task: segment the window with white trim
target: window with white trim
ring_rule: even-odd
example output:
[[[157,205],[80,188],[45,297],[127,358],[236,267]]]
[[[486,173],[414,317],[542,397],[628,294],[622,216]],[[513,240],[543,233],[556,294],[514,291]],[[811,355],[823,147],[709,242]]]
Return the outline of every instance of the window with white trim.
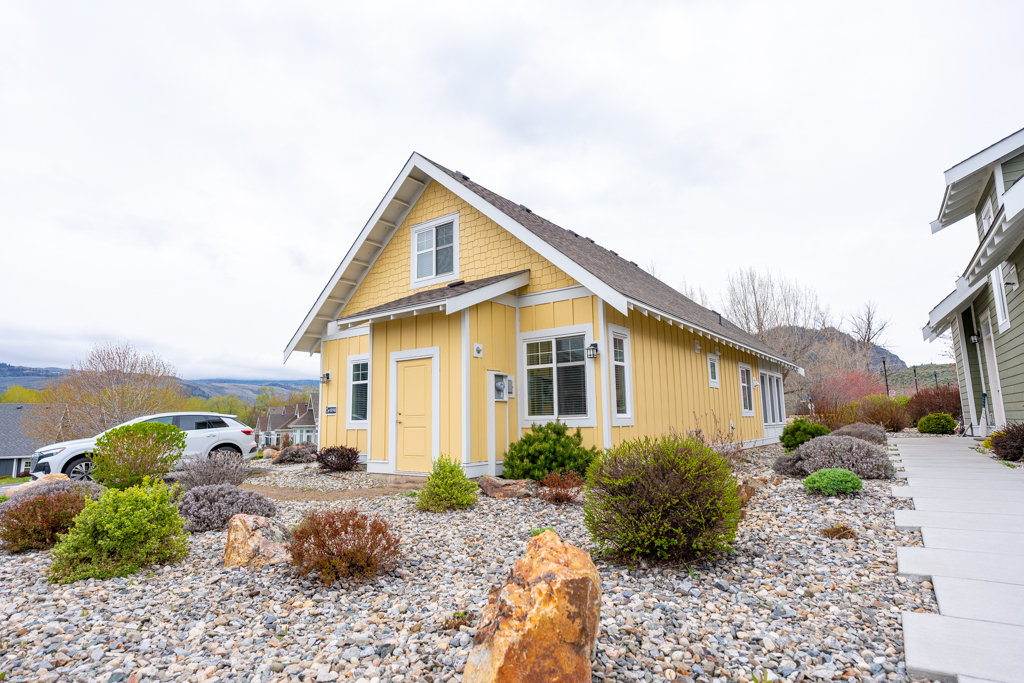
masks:
[[[709,385],[712,388],[720,388],[720,380],[719,359],[718,355],[709,353],[707,357]]]
[[[630,337],[628,328],[615,325],[609,325],[609,339],[611,343],[611,385],[613,393],[612,400],[613,411],[612,418],[612,424],[620,426],[633,426],[633,404]]]
[[[1001,264],[991,271],[990,278],[991,284],[994,294],[996,312],[999,331],[1002,332],[1009,326],[1009,319],[1005,280],[1003,274],[1003,264]]]
[[[349,356],[348,363],[348,403],[346,419],[347,428],[365,428],[368,422],[369,392],[369,359],[368,354],[361,354],[357,356]]]
[[[569,417],[587,417],[587,396],[585,335],[572,336],[526,342],[527,417],[553,419]]]
[[[782,376],[769,373],[760,373],[760,390],[762,402],[762,413],[764,425],[785,423],[785,406],[783,398]]]
[[[411,286],[415,288],[455,279],[459,269],[458,244],[458,213],[448,215],[414,226],[411,230]]]
[[[751,367],[748,365],[739,363],[739,371],[741,398],[742,416],[754,416],[754,412],[753,393]]]

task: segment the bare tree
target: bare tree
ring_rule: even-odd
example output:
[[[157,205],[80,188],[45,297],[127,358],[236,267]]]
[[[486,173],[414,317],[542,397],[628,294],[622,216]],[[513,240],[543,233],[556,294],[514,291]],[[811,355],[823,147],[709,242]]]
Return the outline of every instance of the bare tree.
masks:
[[[861,356],[864,370],[870,373],[870,351],[877,346],[884,346],[884,334],[890,323],[890,319],[882,319],[879,314],[877,304],[870,300],[863,304],[861,308],[849,315],[845,321],[848,330]]]
[[[114,426],[143,415],[185,409],[185,393],[174,368],[155,353],[143,354],[129,343],[100,345],[94,347],[84,361],[72,366],[66,373],[44,387],[44,402],[57,408],[43,411],[33,411],[24,422],[24,431],[32,442],[41,445],[58,441],[92,437]]]
[[[688,298],[698,303],[705,308],[714,309],[715,305],[711,298],[702,287],[695,288],[687,282],[685,278],[681,282],[678,291]]]

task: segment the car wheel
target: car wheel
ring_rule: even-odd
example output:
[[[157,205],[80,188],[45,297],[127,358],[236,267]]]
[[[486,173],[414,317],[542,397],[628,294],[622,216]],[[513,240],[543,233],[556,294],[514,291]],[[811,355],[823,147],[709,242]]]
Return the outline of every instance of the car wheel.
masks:
[[[231,445],[221,445],[211,450],[209,454],[210,455],[217,451],[229,451],[239,456],[243,455],[242,454],[241,450],[235,446]]]
[[[71,461],[63,472],[72,480],[81,481],[93,481],[92,476],[93,464],[90,458],[86,457],[78,457]]]

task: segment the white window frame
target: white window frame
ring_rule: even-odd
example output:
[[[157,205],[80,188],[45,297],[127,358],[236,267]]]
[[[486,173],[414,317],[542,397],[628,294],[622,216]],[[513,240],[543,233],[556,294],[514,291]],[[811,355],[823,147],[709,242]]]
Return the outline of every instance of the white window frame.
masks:
[[[346,370],[346,408],[345,413],[346,429],[352,430],[369,429],[371,413],[370,409],[372,397],[372,368],[370,362],[370,354],[352,354],[347,357]],[[354,382],[352,378],[352,369],[354,364],[367,363],[367,420],[352,420],[352,402]]]
[[[1001,264],[990,272],[990,279],[993,290],[994,305],[996,312],[997,324],[999,332],[1001,333],[1010,328],[1010,323],[1003,271],[1003,264]]]
[[[760,387],[762,391],[756,393],[761,394],[762,404],[762,421],[765,426],[771,426],[784,425],[786,421],[786,416],[784,398],[784,391],[782,381],[782,375],[778,373],[764,370],[760,370]],[[778,421],[769,421],[771,416],[769,411],[765,411],[765,403],[764,399],[765,393],[769,393],[771,398],[778,404],[778,412],[781,419]]]
[[[529,400],[526,361],[526,346],[529,342],[583,335],[585,348],[593,343],[593,325],[582,324],[544,329],[519,334],[517,338],[519,375],[518,379],[517,402],[521,428],[528,428],[533,424],[540,424],[555,420],[556,416],[527,416]],[[559,421],[571,428],[580,427],[597,427],[595,367],[596,360],[587,358],[584,363],[587,386],[586,399],[587,415],[575,417],[557,417]],[[557,383],[555,408],[557,412]]]
[[[754,374],[750,365],[745,363],[738,363],[739,375],[739,383],[741,403],[741,415],[744,417],[754,417],[756,413],[754,399]],[[749,383],[750,408],[743,407],[743,393],[744,383],[743,379],[744,375],[743,372],[745,369],[748,373]]]
[[[609,323],[607,339],[609,343],[606,350],[610,371],[610,383],[611,391],[610,406],[613,426],[634,426],[635,420],[633,392],[632,359],[630,329]],[[624,365],[626,413],[622,414],[617,412],[615,365]],[[616,338],[623,340],[625,362],[619,362],[615,360],[614,351],[614,342]]]
[[[707,353],[707,362],[709,386],[711,388],[720,388],[721,382],[721,366],[719,354]],[[713,363],[715,367],[715,378],[712,380],[711,371],[711,367]]]
[[[459,253],[459,215],[457,211],[413,226],[410,231],[410,290],[432,285],[452,281],[458,279],[460,270]],[[453,232],[453,273],[436,276],[436,233],[434,237],[435,269],[435,275],[424,278],[417,278],[417,236],[421,233],[428,230],[434,231],[437,227],[452,222]]]

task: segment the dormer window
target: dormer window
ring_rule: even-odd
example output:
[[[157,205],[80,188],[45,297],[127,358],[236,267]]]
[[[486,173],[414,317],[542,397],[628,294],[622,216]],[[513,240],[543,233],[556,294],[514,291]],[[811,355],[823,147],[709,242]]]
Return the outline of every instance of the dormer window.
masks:
[[[458,276],[459,265],[458,248],[458,214],[454,213],[414,226],[411,230],[411,289],[452,280]]]

